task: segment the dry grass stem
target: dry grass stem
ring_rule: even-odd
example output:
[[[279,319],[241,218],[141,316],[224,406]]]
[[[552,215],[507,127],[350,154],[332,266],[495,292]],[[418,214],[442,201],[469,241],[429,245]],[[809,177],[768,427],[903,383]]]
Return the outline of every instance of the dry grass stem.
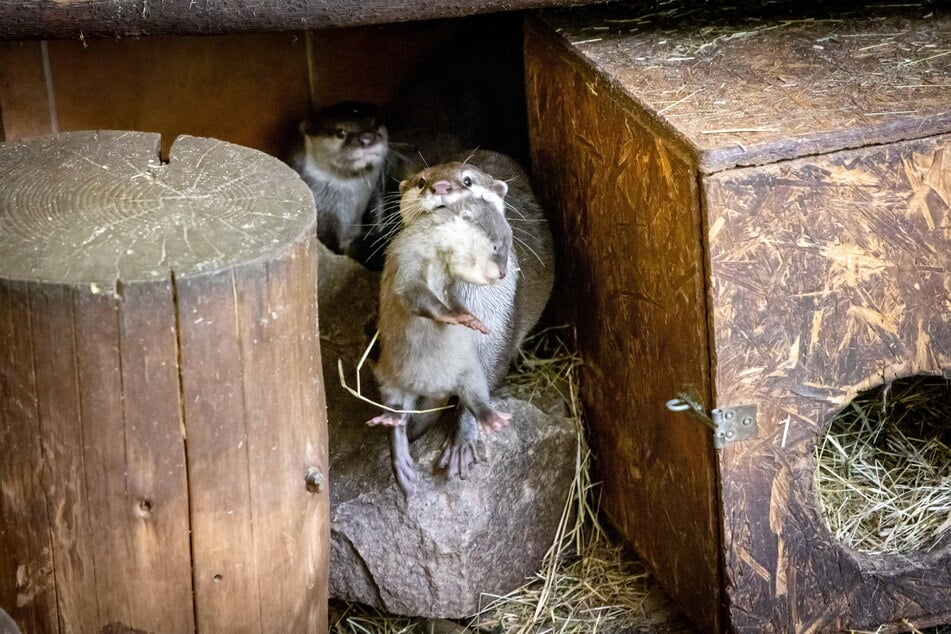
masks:
[[[857,550],[873,554],[911,554],[936,550],[951,544],[951,429],[951,386],[938,376],[895,380],[885,388],[859,394],[834,420],[827,435],[817,448],[816,490],[823,515],[836,538]]]

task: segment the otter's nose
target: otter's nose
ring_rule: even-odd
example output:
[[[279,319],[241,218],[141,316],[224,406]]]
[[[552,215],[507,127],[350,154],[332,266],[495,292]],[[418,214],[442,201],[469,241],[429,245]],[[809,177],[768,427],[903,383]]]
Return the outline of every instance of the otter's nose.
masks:
[[[367,132],[360,135],[359,140],[361,146],[366,147],[371,145],[375,142],[376,138],[376,134],[371,132]]]
[[[434,183],[432,187],[432,192],[437,195],[445,195],[449,194],[452,190],[452,185],[447,181],[439,181]]]

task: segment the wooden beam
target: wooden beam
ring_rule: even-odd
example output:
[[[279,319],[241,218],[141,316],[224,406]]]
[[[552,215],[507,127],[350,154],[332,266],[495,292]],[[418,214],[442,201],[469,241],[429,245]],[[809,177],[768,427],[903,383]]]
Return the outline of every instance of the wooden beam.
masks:
[[[299,0],[238,0],[226,3],[210,0],[43,0],[26,3],[1,0],[0,5],[0,39],[50,39],[179,34],[212,34],[249,31],[315,29],[456,17],[510,10],[523,10],[557,6],[592,4],[606,0],[446,0],[437,3],[430,0],[326,0],[319,2],[306,2]]]

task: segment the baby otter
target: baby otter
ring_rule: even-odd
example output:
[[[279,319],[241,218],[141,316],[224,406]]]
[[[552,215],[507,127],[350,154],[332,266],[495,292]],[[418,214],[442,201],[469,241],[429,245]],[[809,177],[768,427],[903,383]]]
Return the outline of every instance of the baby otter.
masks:
[[[488,334],[474,338],[480,369],[477,390],[498,388],[528,331],[535,325],[545,307],[554,279],[553,241],[543,213],[532,192],[526,175],[514,160],[494,152],[480,151],[466,157],[463,161],[426,168],[401,184],[400,216],[405,228],[387,251],[387,262],[413,257],[411,248],[437,234],[443,251],[461,260],[479,261],[480,249],[472,250],[474,232],[461,220],[478,220],[486,236],[509,235],[505,270],[513,273],[488,286],[479,286],[477,281],[462,284],[464,267],[448,268],[450,277],[456,276],[456,307],[446,306],[447,310],[418,310],[416,315],[445,323],[457,323]],[[500,429],[511,418],[502,414],[494,418],[469,407],[460,393],[462,404],[455,410],[456,430],[447,440],[438,463],[451,476],[465,477],[469,466],[476,460],[475,446],[480,425],[487,432]],[[409,454],[407,433],[403,425],[408,417],[383,414],[370,423],[395,425],[391,445],[395,477],[405,492],[411,492],[415,474]],[[407,349],[393,350],[391,360],[404,365],[412,373],[419,360]],[[390,308],[384,300],[389,282],[385,267],[381,291],[380,330]],[[424,409],[445,403],[445,398],[428,398],[419,406]],[[443,224],[457,227],[458,232],[436,232],[433,227]],[[431,356],[438,370],[449,354]],[[424,297],[429,293],[419,288],[403,296]],[[433,416],[414,415],[412,422],[431,421]],[[506,176],[508,182],[495,178],[488,171]],[[409,434],[419,436],[419,426]],[[427,260],[416,252],[416,261]],[[412,409],[403,405],[393,409]],[[382,342],[385,355],[387,344]]]
[[[457,161],[424,169],[400,184],[401,199],[400,214],[402,222],[406,224],[416,217],[444,205],[471,197],[492,201],[504,210],[504,214],[513,231],[513,243],[519,270],[519,282],[516,300],[514,337],[511,354],[495,377],[500,382],[525,337],[538,321],[547,303],[554,281],[554,244],[546,216],[532,190],[528,176],[516,161],[501,153],[484,150],[480,150],[458,157]]]
[[[516,291],[515,268],[511,229],[496,204],[477,198],[466,198],[416,218],[395,237],[389,247],[381,281],[379,327],[382,354],[374,370],[386,407],[401,411],[439,406],[455,395],[473,418],[466,423],[476,430],[475,420],[484,430],[497,430],[507,424],[511,415],[494,410],[489,401],[490,380],[485,371],[489,360],[503,355],[511,334],[511,315]],[[367,423],[391,426],[391,458],[397,482],[406,494],[413,492],[416,475],[408,447],[405,413],[385,412]],[[461,438],[460,452],[472,449],[465,437]],[[464,470],[474,458],[474,450],[466,463],[458,468]]]
[[[364,244],[374,241],[367,233],[377,227],[381,232],[384,219],[383,188],[389,149],[387,128],[381,121],[379,110],[371,104],[349,101],[336,104],[321,110],[299,125],[300,135],[287,161],[309,186],[313,194],[317,212],[318,238],[333,251],[364,260]]]

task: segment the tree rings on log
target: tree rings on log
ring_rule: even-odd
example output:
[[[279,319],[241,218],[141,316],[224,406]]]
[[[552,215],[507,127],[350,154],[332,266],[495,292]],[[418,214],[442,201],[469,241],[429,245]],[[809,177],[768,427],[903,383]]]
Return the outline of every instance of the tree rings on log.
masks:
[[[160,162],[158,134],[108,131],[76,133],[0,145],[0,457],[0,604],[27,631],[147,631],[235,631],[236,623],[255,631],[325,631],[328,493],[308,490],[305,477],[327,470],[326,418],[317,334],[315,217],[311,192],[286,165],[260,152],[211,139],[180,136],[172,146],[168,164]]]
[[[183,136],[175,140],[168,164],[159,162],[159,135],[130,132],[82,132],[5,145],[0,150],[1,201],[3,224],[0,228],[0,252],[3,256],[0,272],[4,278],[72,284],[128,282],[167,278],[170,270],[178,276],[209,272],[273,255],[307,238],[315,220],[305,211],[310,204],[306,187],[298,185],[281,163],[250,149],[210,139]]]

